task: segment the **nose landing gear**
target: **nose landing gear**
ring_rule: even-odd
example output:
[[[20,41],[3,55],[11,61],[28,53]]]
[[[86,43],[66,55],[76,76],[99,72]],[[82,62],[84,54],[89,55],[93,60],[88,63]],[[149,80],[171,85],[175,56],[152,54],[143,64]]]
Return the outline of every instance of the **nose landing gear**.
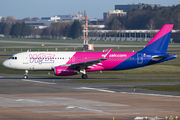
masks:
[[[24,79],[28,79],[28,70],[25,70],[25,73],[23,77]]]

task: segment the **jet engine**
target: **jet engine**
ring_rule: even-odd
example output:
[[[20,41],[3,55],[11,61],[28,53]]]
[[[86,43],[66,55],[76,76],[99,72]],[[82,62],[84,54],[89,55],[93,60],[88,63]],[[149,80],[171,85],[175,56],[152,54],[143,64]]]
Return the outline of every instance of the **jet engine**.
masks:
[[[57,76],[70,76],[74,75],[78,73],[79,72],[73,69],[73,68],[62,66],[58,66],[54,68],[54,74]]]

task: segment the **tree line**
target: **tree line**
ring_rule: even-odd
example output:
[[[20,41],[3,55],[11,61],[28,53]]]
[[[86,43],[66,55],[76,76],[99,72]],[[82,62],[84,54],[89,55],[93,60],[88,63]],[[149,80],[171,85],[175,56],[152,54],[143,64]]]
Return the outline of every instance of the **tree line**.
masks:
[[[41,36],[46,38],[47,37],[51,36],[53,38],[62,37],[66,37],[74,39],[80,38],[78,37],[82,36],[82,31],[83,29],[81,23],[78,21],[74,21],[73,23],[69,22],[71,23],[64,23],[56,22],[58,23],[53,23],[52,26],[48,27],[43,29],[41,33]]]
[[[113,30],[120,29],[159,29],[165,24],[174,24],[174,28],[172,29],[180,29],[180,4],[178,5],[169,7],[159,7],[155,6],[153,9],[150,5],[142,8],[140,7],[131,9],[127,14],[125,17],[110,17],[106,23],[107,28],[105,29],[115,29]]]
[[[169,7],[159,7],[155,6],[153,9],[151,6],[146,6],[142,8],[141,7],[130,9],[132,10],[128,11],[127,15],[123,17],[117,17],[113,16],[108,19],[105,24],[106,24],[106,28],[105,29],[115,30],[132,29],[136,30],[137,29],[148,29],[150,30],[159,29],[165,24],[174,24],[174,25],[173,29],[177,29],[180,30],[180,4],[178,5]],[[176,33],[171,35],[173,36],[171,37],[180,38],[180,33]]]
[[[108,18],[108,20],[103,24],[107,25],[105,29],[113,30],[134,29],[147,29],[151,30],[155,29],[159,29],[165,24],[174,24],[174,25],[173,29],[177,29],[180,30],[180,4],[175,6],[161,7],[157,7],[156,5],[153,9],[151,6],[146,6],[142,8],[141,7],[130,9],[132,10],[128,11],[127,15],[123,17],[112,16]],[[35,21],[39,19],[40,18],[35,17],[30,19],[31,18],[25,18],[21,20],[16,20],[13,16],[9,16],[5,19],[3,18],[0,23],[0,34],[4,34],[8,36],[8,35],[16,37],[21,37],[29,35],[39,35],[45,38],[52,37],[50,38],[66,37],[74,39],[79,37],[82,36],[82,23],[78,21],[70,22],[57,22],[52,24],[48,27],[43,29],[34,28],[33,26],[27,26],[24,22],[24,21],[29,20]],[[180,38],[180,33],[176,33],[172,35],[174,36],[172,37]]]
[[[9,20],[4,22],[0,22],[0,34],[3,34],[7,36],[18,37],[23,37],[31,35],[39,35],[43,38],[55,38],[66,37],[74,39],[80,38],[78,37],[82,36],[82,27],[80,22],[79,21],[69,22],[58,22],[54,23],[50,26],[43,29],[39,29],[34,27],[35,26],[29,26],[24,23],[25,22],[15,21],[11,16]]]
[[[30,35],[30,27],[25,24],[24,22],[20,23],[16,22],[14,25],[13,23],[10,27],[7,23],[1,22],[0,25],[0,34],[10,35],[14,37],[22,37]]]

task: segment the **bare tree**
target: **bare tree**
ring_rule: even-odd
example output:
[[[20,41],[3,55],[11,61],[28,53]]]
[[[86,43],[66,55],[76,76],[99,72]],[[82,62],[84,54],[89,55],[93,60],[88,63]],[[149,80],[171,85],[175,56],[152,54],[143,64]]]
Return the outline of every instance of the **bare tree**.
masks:
[[[153,30],[155,27],[153,18],[152,20],[151,18],[147,25],[147,27],[149,30]]]
[[[21,20],[21,22],[30,21],[30,18],[28,17],[24,18]]]
[[[51,33],[52,37],[57,39],[59,35],[60,27],[53,27],[51,31]]]
[[[15,24],[16,23],[16,19],[12,16],[7,16],[6,21],[7,24],[10,25]]]
[[[8,27],[7,25],[4,29],[4,33],[5,35],[9,35],[10,29],[9,25]]]
[[[40,19],[38,17],[34,17],[30,19],[32,20],[30,21],[36,21]]]
[[[153,30],[155,28],[154,21],[153,19],[152,19],[148,22],[147,27],[149,30]],[[153,37],[153,33],[154,32],[150,31],[150,37]]]

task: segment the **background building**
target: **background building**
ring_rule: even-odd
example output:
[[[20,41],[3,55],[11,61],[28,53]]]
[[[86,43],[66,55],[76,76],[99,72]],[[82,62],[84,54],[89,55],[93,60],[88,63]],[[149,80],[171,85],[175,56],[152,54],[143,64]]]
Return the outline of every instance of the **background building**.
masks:
[[[84,19],[84,17],[80,14],[76,14],[78,15],[59,15],[52,17],[43,17],[39,20],[35,21],[25,21],[25,23],[26,25],[35,26],[35,28],[40,28],[41,29],[45,28],[49,26],[53,23],[60,21],[68,21],[68,22],[76,20],[80,21]]]
[[[60,19],[60,20],[65,21],[72,21],[76,20],[80,21],[85,19],[81,14],[77,14],[75,15],[56,15],[61,18]]]
[[[4,17],[2,16],[0,16],[0,21],[1,23],[1,19]]]
[[[89,19],[88,22],[88,26],[91,30],[91,28],[94,28],[97,29],[95,28],[100,29],[106,28],[105,27],[103,19],[98,19],[94,18],[96,19]]]
[[[104,12],[103,14],[103,18],[104,22],[110,17],[116,16],[120,16],[120,17],[128,15],[127,14],[127,12],[123,12],[123,10],[111,10],[107,12]]]
[[[55,16],[53,17],[43,17],[39,20],[35,21],[25,21],[25,23],[26,25],[35,26],[35,28],[37,28],[42,29],[47,27],[53,23],[58,22],[56,21],[60,21],[60,17]]]
[[[138,8],[138,6],[141,8],[145,7],[149,5],[153,8],[156,7],[154,6],[161,7],[161,5],[159,4],[151,4],[137,3],[139,4],[132,3],[134,4],[122,5],[115,5],[115,10],[124,10],[122,11],[127,12],[133,8]]]

